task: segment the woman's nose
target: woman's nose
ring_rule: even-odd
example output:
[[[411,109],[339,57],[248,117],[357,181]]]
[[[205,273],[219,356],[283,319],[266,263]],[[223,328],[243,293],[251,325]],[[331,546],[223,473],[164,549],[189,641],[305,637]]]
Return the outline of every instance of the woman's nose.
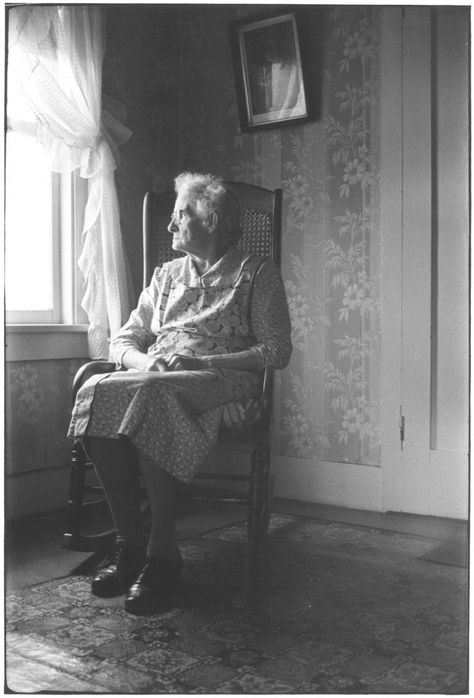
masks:
[[[174,217],[172,217],[168,226],[167,230],[171,233],[173,233],[179,230],[178,226],[176,225]]]

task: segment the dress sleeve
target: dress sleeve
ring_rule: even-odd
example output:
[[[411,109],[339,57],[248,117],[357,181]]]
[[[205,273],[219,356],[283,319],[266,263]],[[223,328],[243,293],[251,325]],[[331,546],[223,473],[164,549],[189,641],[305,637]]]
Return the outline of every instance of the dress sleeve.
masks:
[[[260,359],[262,367],[284,368],[288,364],[292,351],[290,319],[286,295],[280,274],[272,260],[267,259],[258,270],[254,278],[251,302],[251,325],[253,333],[257,340],[257,344],[253,347]]]
[[[111,357],[116,363],[118,368],[122,368],[122,358],[126,351],[133,348],[145,353],[150,345],[156,340],[156,336],[151,329],[151,325],[157,304],[163,282],[163,270],[160,268],[156,268],[150,285],[142,291],[136,308],[132,312],[129,319],[112,340],[110,347]]]

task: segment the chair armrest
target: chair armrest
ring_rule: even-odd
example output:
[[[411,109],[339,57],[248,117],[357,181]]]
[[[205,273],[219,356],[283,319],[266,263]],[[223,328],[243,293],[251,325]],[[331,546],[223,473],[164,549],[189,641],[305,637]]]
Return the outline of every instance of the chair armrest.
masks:
[[[108,373],[115,371],[116,367],[115,363],[103,361],[104,360],[95,360],[83,365],[76,373],[73,382],[73,402],[74,402],[78,391],[85,381],[92,376],[97,374]]]

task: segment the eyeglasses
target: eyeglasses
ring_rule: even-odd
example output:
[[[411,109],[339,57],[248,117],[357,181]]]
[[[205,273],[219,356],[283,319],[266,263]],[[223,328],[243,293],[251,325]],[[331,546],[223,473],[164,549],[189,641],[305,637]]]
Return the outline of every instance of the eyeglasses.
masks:
[[[181,223],[185,216],[188,215],[188,211],[185,209],[180,209],[173,211],[169,220]]]

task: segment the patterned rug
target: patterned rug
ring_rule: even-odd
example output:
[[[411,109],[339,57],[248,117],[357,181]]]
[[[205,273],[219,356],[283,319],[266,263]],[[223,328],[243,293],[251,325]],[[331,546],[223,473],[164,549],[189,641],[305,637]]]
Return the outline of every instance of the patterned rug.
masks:
[[[263,562],[260,587],[251,605],[241,609],[235,601],[241,592],[245,530],[244,523],[215,531],[181,543],[185,566],[176,607],[168,612],[143,619],[124,613],[122,598],[103,601],[90,596],[88,576],[60,578],[22,590],[7,599],[7,681],[10,691],[25,692],[47,691],[84,693],[331,694],[349,693],[454,694],[467,693],[467,571],[460,567],[437,564],[420,558],[439,545],[439,541],[369,528],[274,515]]]

